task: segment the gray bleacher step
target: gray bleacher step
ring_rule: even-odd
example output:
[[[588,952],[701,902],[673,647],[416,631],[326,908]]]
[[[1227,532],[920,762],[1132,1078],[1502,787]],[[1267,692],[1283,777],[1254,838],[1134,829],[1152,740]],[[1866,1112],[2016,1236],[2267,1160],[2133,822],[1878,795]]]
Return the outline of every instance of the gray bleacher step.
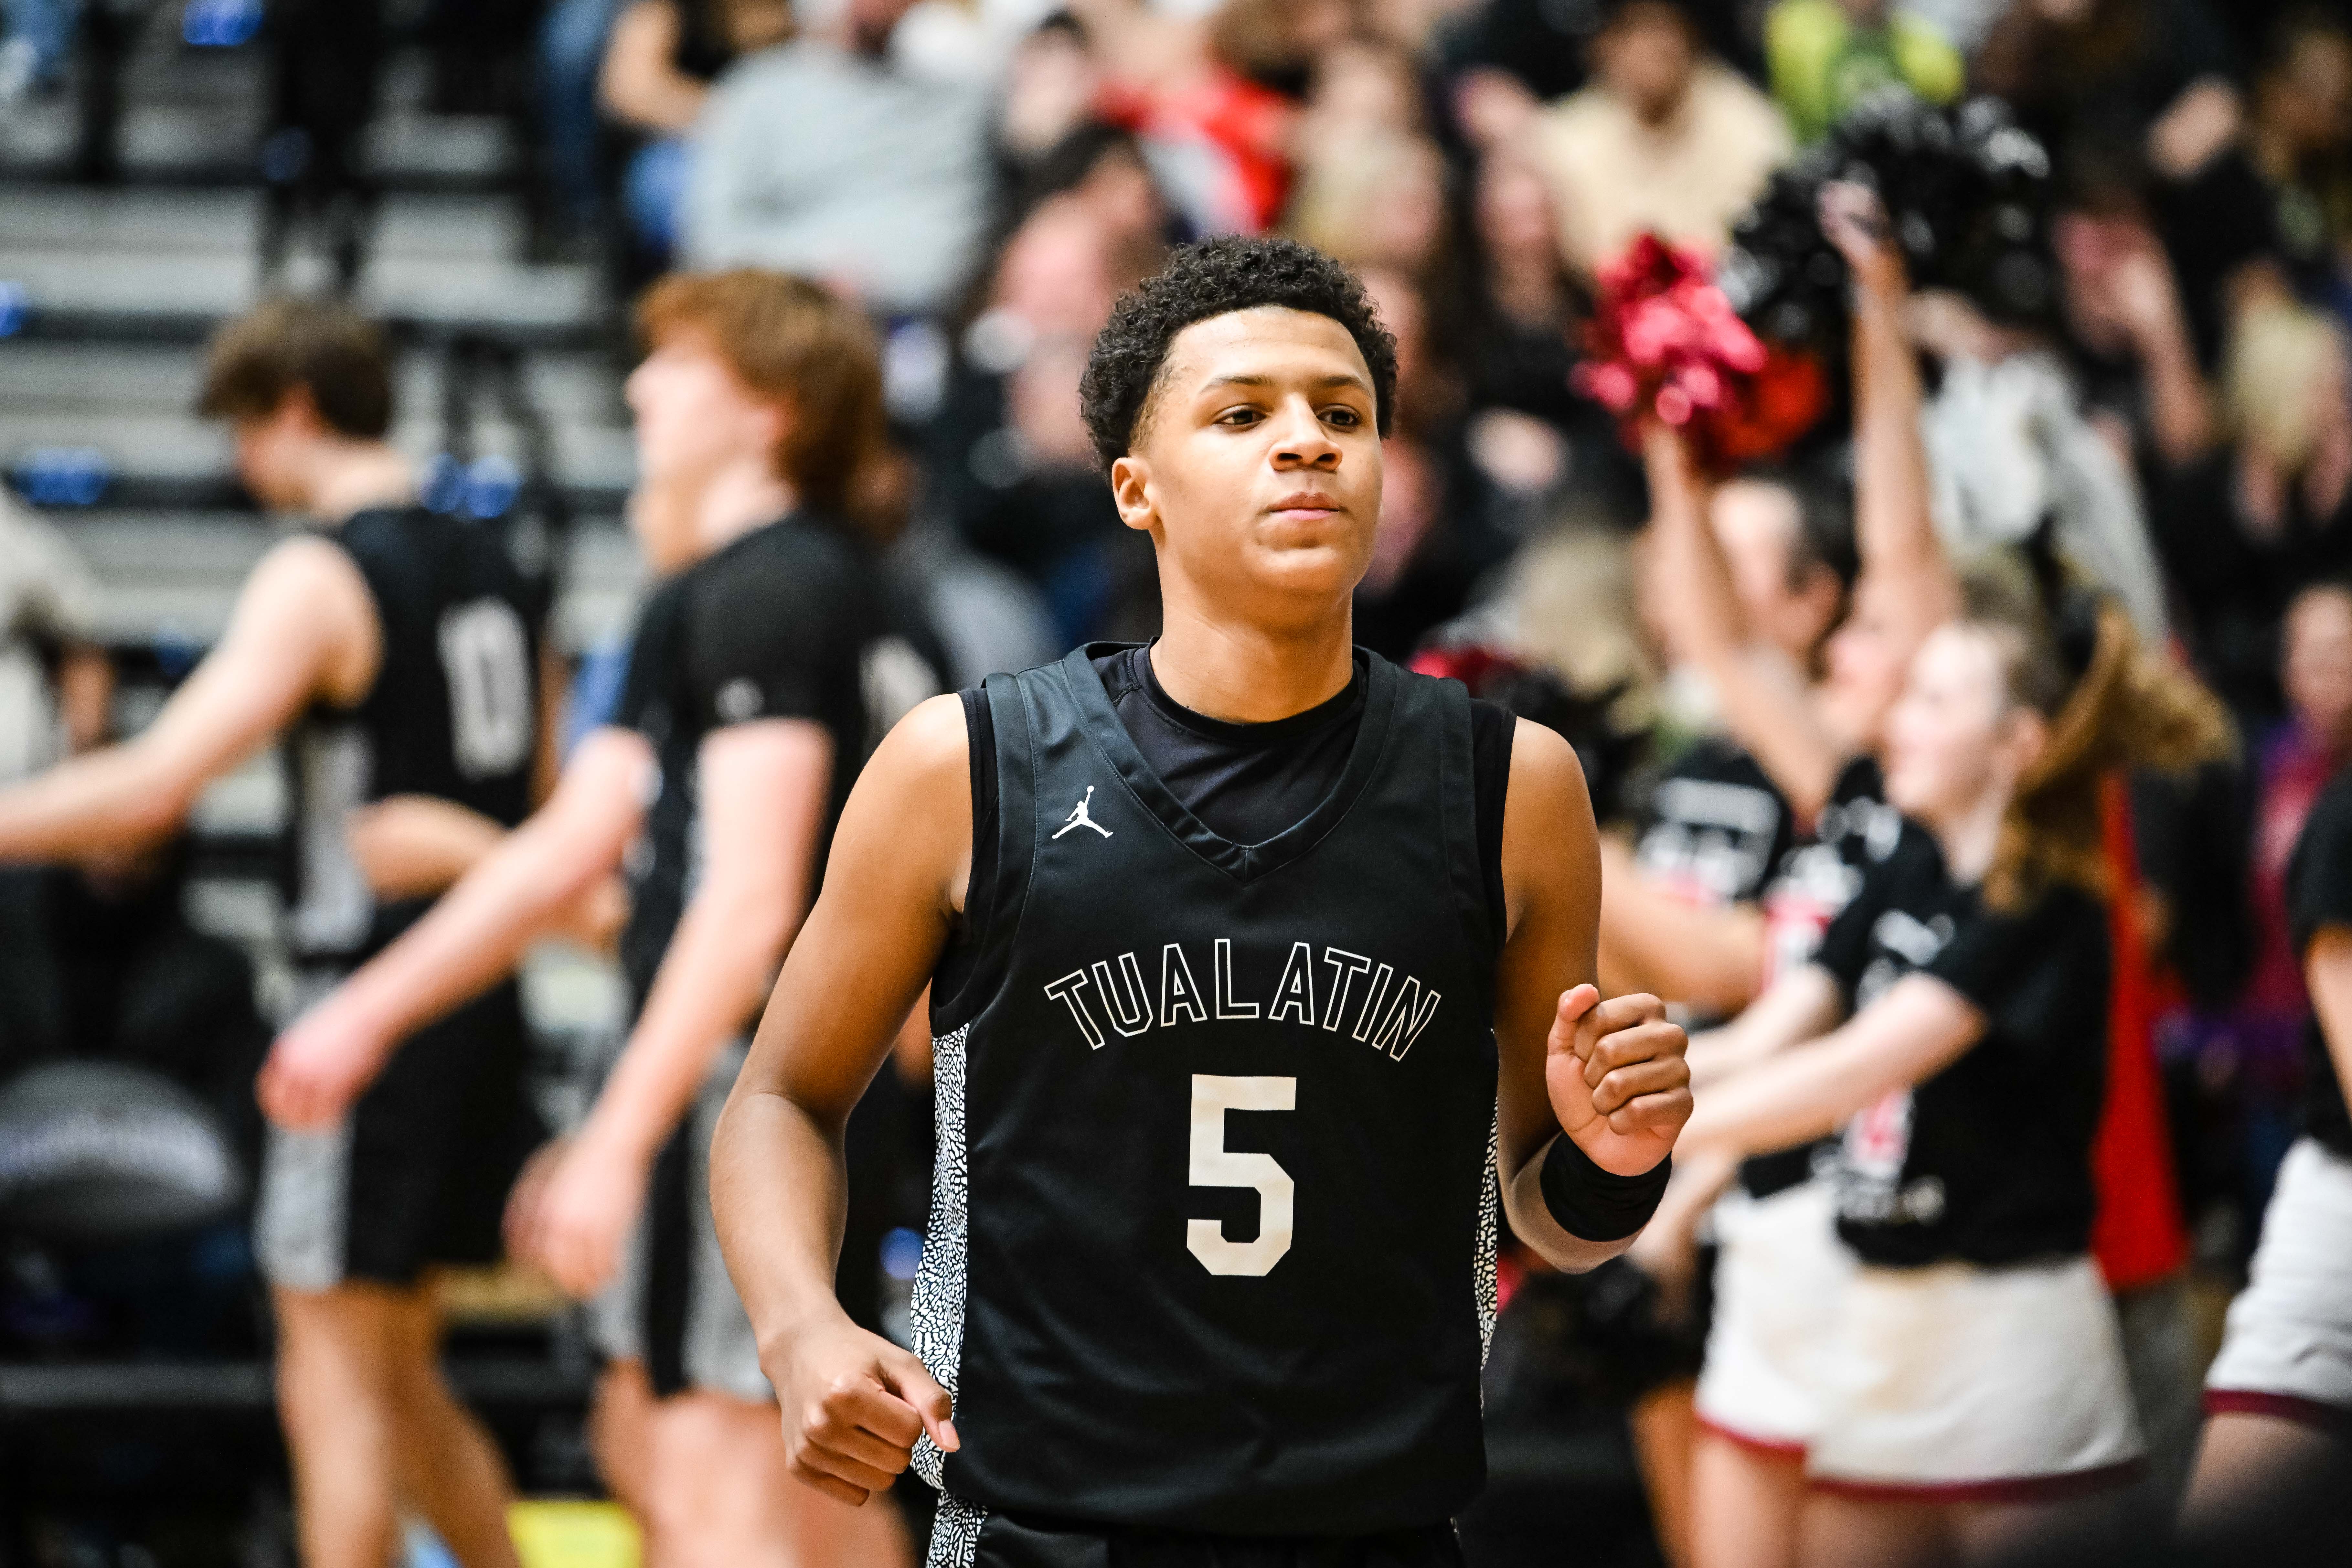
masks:
[[[202,354],[193,346],[28,342],[0,342],[0,417],[14,409],[155,411],[185,412],[192,405],[201,378]]]
[[[496,194],[392,192],[383,197],[369,244],[375,257],[433,260],[453,259],[509,260],[520,255],[525,239],[525,220],[517,199]]]
[[[602,302],[595,268],[583,264],[533,265],[415,257],[388,252],[373,256],[356,291],[362,308],[396,317],[429,322],[482,322],[543,333],[593,327],[602,318]]]
[[[0,188],[0,248],[73,252],[127,251],[178,256],[193,252],[247,252],[256,245],[265,200],[257,189],[177,190],[150,186],[103,189],[25,184]],[[496,194],[393,192],[382,200],[369,243],[374,254],[408,259],[501,261],[520,254],[524,220],[514,199]]]
[[[85,412],[116,411],[184,414],[192,407],[202,379],[202,345],[0,340],[0,417],[16,409]],[[615,368],[603,354],[541,351],[525,360],[526,395],[551,426],[573,425],[611,431],[625,431],[626,412],[619,398]],[[399,408],[416,416],[436,414],[441,405],[443,357],[436,353],[414,349],[399,357],[394,387]]]
[[[154,176],[186,171],[241,170],[255,167],[257,148],[265,127],[266,99],[259,94],[226,103],[182,104],[131,101],[126,106],[117,136],[118,157],[126,173]]]
[[[226,624],[236,590],[276,536],[260,520],[203,516],[44,512],[83,558],[100,584],[98,634],[106,641],[129,644],[167,640],[202,647],[213,641]]]
[[[194,251],[244,251],[253,246],[260,206],[259,193],[230,190],[100,189],[25,184],[0,189],[0,249],[68,250],[78,255],[124,250],[181,254]]]
[[[149,29],[125,63],[121,81],[123,108],[117,147],[127,175],[152,178],[198,170],[250,169],[268,100],[268,58],[259,49],[192,50],[181,47],[176,34],[179,5],[152,6]],[[79,130],[74,96],[68,90],[19,103],[0,118],[0,168],[51,172],[70,161]]]
[[[180,39],[181,5],[152,5],[122,65],[120,85],[123,108],[118,146],[124,174],[131,180],[251,177],[270,107],[272,57],[265,45],[222,48],[187,48]],[[510,185],[520,166],[509,128],[495,117],[435,115],[424,110],[431,73],[421,54],[398,52],[385,63],[378,118],[366,135],[362,154],[367,168],[388,185],[480,188]],[[74,95],[65,90],[13,106],[0,117],[0,169],[53,176],[69,165],[78,139]]]
[[[0,173],[38,174],[60,168],[69,161],[76,146],[77,126],[70,102],[60,98],[17,104],[0,115]]]
[[[226,476],[230,470],[230,438],[224,426],[173,413],[121,411],[33,404],[0,405],[0,463],[20,475],[31,465],[58,462],[60,453],[94,454],[109,473],[186,479]]]
[[[167,409],[124,410],[0,401],[0,464],[35,500],[88,500],[86,495],[45,493],[34,473],[65,468],[89,472],[98,496],[110,483],[226,488],[233,479],[230,437],[223,426]],[[587,505],[607,505],[633,481],[635,450],[625,431],[559,419],[549,432],[551,479]],[[393,430],[394,442],[421,462],[443,451],[446,436],[435,403],[420,399]],[[524,462],[525,444],[520,430],[496,418],[481,416],[472,427],[472,457],[499,456],[519,470]]]
[[[363,154],[368,171],[390,181],[488,183],[505,179],[516,171],[520,163],[507,125],[497,118],[427,114],[394,109],[380,115],[366,135]]]
[[[212,322],[248,308],[259,298],[259,267],[250,252],[92,255],[0,245],[0,284],[20,291],[28,330],[49,339],[104,337],[176,341],[202,338]],[[505,262],[383,256],[363,273],[358,295],[362,308],[424,331],[474,331],[518,342],[585,345],[595,342],[603,311],[593,268],[572,265],[529,267]]]
[[[171,481],[230,480],[228,437],[221,426],[198,418],[193,410],[202,376],[202,346],[0,339],[0,468],[18,473],[43,453],[92,453],[108,475]],[[533,353],[524,359],[525,394],[549,432],[555,481],[583,494],[580,505],[605,506],[634,479],[634,455],[608,361],[597,353]],[[421,458],[442,449],[446,357],[436,351],[414,348],[400,356],[397,386],[399,443]],[[476,451],[520,460],[524,447],[520,431],[507,423],[494,384],[478,384],[474,402]]]
[[[134,47],[123,68],[122,85],[127,100],[224,104],[260,100],[268,92],[270,60],[262,47],[185,47],[181,41],[177,25],[184,9],[175,4],[152,6],[150,29]]]
[[[267,90],[271,57],[263,47],[188,47],[183,41],[184,5],[168,2],[146,5],[143,28],[129,43],[121,79],[126,98],[134,101],[168,100],[226,101],[234,97],[257,98]],[[126,8],[116,0],[118,13]]]
[[[42,513],[84,557],[101,584],[99,635],[116,644],[152,644],[160,639],[195,647],[209,646],[226,626],[238,585],[282,531],[264,519],[238,514],[47,510]],[[624,633],[643,583],[642,560],[618,519],[583,520],[574,526],[555,627],[558,645],[576,651]]]
[[[609,356],[603,353],[567,353],[543,350],[533,353],[527,361],[526,380],[530,398],[547,418],[574,420],[583,425],[626,430],[630,415],[621,396],[620,373]]]
[[[220,317],[247,309],[258,295],[259,269],[249,247],[175,254],[134,251],[86,253],[71,247],[33,247],[0,243],[0,281],[22,290],[26,304],[35,313],[62,312],[118,317]]]
[[[257,100],[229,108],[146,103],[127,108],[118,132],[118,158],[126,179],[166,183],[175,176],[209,183],[258,179],[260,142],[268,128],[266,100]],[[373,124],[362,143],[362,171],[391,189],[485,191],[506,188],[518,177],[520,163],[505,124],[479,117],[391,114]],[[76,145],[76,123],[68,112],[0,138],[0,170],[15,166],[34,174],[63,162]]]

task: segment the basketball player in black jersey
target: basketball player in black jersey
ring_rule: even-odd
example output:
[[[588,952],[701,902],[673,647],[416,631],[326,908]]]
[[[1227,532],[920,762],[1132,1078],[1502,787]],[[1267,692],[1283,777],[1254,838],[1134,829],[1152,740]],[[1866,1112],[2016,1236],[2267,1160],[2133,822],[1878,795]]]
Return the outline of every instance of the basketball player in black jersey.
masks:
[[[472,870],[428,916],[280,1037],[270,1070],[288,1119],[318,1119],[404,1039],[502,978],[579,892],[625,866],[633,897],[621,952],[635,1010],[630,1037],[580,1130],[518,1194],[509,1232],[569,1292],[600,1300],[599,1339],[613,1363],[599,1390],[599,1463],[644,1522],[652,1562],[743,1568],[889,1563],[902,1551],[884,1514],[858,1514],[788,1479],[777,1418],[750,1332],[709,1235],[701,1154],[748,1029],[811,896],[837,812],[875,740],[938,686],[939,655],[848,519],[847,501],[883,435],[878,353],[864,318],[811,284],[775,273],[741,270],[667,279],[639,308],[650,353],[629,380],[641,471],[631,522],[663,581],[640,613],[619,710],[576,748],[548,805]]]
[[[545,582],[517,564],[492,527],[441,517],[415,506],[410,465],[383,439],[392,416],[390,365],[376,331],[338,306],[281,300],[226,327],[214,343],[202,407],[234,424],[239,475],[264,506],[320,524],[273,547],[245,583],[224,637],[142,733],[0,795],[0,859],[68,859],[145,846],[179,830],[204,787],[287,731],[291,879],[286,931],[300,989],[314,994],[415,918],[428,899],[526,814],[551,763],[546,710],[556,688],[541,666]],[[497,1449],[449,1392],[438,1367],[435,1268],[496,1260],[504,1194],[541,1134],[520,1084],[525,1042],[518,1003],[510,988],[492,994],[418,1040],[365,1096],[338,1105],[307,1135],[272,1130],[256,1239],[277,1312],[278,1399],[294,1465],[302,1556],[314,1568],[379,1568],[394,1546],[396,1504],[424,1516],[467,1568],[513,1564],[503,1516],[509,1489]]]
[[[1085,409],[1124,520],[1155,542],[1166,631],[1150,648],[1102,647],[918,710],[878,751],[845,810],[823,893],[788,961],[712,1150],[713,1197],[727,1253],[782,1402],[794,1472],[842,1499],[865,1500],[912,1463],[944,1489],[931,1563],[1458,1563],[1449,1521],[1483,1483],[1478,1372],[1491,1316],[1496,1206],[1552,1262],[1584,1268],[1622,1249],[1653,1206],[1689,1102],[1681,1033],[1646,996],[1601,1000],[1591,982],[1599,893],[1594,826],[1573,752],[1557,737],[1350,647],[1351,593],[1372,552],[1395,350],[1350,274],[1288,241],[1223,238],[1189,248],[1120,305],[1093,351]],[[913,1316],[919,1357],[854,1327],[832,1300],[844,1120],[925,984],[931,984],[940,1163]]]

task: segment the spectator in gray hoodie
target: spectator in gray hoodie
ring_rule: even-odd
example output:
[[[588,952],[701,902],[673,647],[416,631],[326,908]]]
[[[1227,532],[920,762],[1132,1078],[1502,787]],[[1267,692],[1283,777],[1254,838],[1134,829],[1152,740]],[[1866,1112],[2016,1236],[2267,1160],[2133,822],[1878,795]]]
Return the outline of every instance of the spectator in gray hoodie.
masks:
[[[840,284],[878,312],[929,312],[940,308],[970,275],[989,212],[989,97],[984,84],[919,74],[893,57],[889,40],[911,0],[846,0],[838,16],[799,37],[741,60],[718,81],[703,114],[686,206],[685,259],[697,269],[751,264],[795,271]]]

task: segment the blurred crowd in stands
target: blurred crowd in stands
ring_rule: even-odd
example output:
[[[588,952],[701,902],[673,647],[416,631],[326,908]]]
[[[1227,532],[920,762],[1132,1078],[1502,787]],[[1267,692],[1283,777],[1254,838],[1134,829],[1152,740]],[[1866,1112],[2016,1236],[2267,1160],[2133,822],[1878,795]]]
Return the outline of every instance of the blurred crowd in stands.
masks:
[[[1922,423],[1938,528],[1952,551],[2048,529],[2119,563],[2107,582],[2227,702],[2241,741],[2235,758],[2132,794],[2134,916],[2147,950],[2137,987],[2178,1193],[2141,1255],[2156,1278],[2200,1280],[2207,1354],[2297,1123],[2306,1002],[2284,902],[2287,861],[2315,796],[2352,750],[2352,29],[2341,7],[2287,0],[521,0],[483,9],[482,31],[532,83],[540,199],[554,249],[604,258],[621,300],[666,271],[758,264],[812,276],[866,305],[882,331],[895,451],[865,485],[867,503],[901,517],[962,683],[1097,638],[1148,639],[1159,622],[1150,540],[1121,527],[1077,415],[1078,375],[1114,300],[1184,239],[1233,231],[1289,233],[1360,269],[1400,343],[1401,379],[1376,558],[1357,598],[1358,640],[1392,658],[1474,646],[1548,677],[1585,756],[1606,827],[1633,844],[1657,821],[1658,785],[1717,721],[1671,626],[1644,616],[1648,487],[1611,416],[1570,388],[1601,270],[1644,232],[1716,256],[1776,171],[1890,85],[1937,105],[1996,95],[2049,154],[2053,310],[2037,326],[1996,320],[1960,293],[1916,292],[1906,320],[1928,386]],[[158,869],[0,883],[0,1063],[73,1048],[161,1065],[195,1017],[237,1046],[190,1074],[242,1118],[259,1024],[236,1007],[237,960],[138,901]],[[110,672],[94,651],[96,587],[51,530],[0,501],[0,783],[102,732]],[[1854,541],[1834,501],[1854,472],[1844,390],[1810,436],[1715,522],[1750,611],[1789,616],[1788,646],[1818,649],[1852,583]],[[1632,1401],[1627,1371],[1558,1349],[1627,1319],[1618,1285],[1527,1298],[1553,1335],[1505,1330],[1491,1413],[1506,1419],[1556,1383]],[[36,93],[62,68],[75,0],[4,0],[0,88]],[[270,23],[317,58],[372,58],[365,5],[285,0]],[[289,114],[363,119],[373,89],[326,78]],[[1682,847],[1688,876],[1718,880],[1728,833]],[[116,1004],[132,992],[174,1008],[168,1029]],[[71,1003],[34,1018],[9,1005],[32,994]]]
[[[2132,542],[2161,566],[2133,608],[2164,626],[2239,717],[2244,755],[2185,796],[2149,805],[2141,849],[2168,987],[2162,1031],[2189,1203],[2219,1264],[2243,1252],[2293,1123],[2301,999],[2278,889],[2304,810],[2352,738],[2352,25],[2328,7],[2185,0],[555,0],[537,40],[549,169],[563,219],[583,236],[617,218],[637,272],[756,263],[818,276],[866,302],[887,331],[891,405],[909,467],[897,481],[925,534],[1007,569],[992,664],[1099,637],[1149,637],[1156,617],[1148,542],[1120,528],[1077,421],[1076,386],[1087,346],[1113,301],[1179,239],[1231,230],[1289,232],[1361,270],[1403,350],[1379,557],[1358,598],[1359,639],[1400,658],[1466,616],[1588,692],[1624,686],[1612,711],[1659,733],[1654,772],[1689,727],[1665,648],[1631,614],[1645,490],[1608,416],[1570,389],[1597,270],[1643,231],[1717,253],[1774,170],[1890,82],[1938,104],[1997,94],[2051,154],[2061,310],[2044,332],[1991,321],[1957,294],[1922,294],[1910,321],[1935,388],[1924,420],[1947,538],[2021,535],[2044,517]],[[1796,457],[1836,475],[1847,428],[1834,411]]]

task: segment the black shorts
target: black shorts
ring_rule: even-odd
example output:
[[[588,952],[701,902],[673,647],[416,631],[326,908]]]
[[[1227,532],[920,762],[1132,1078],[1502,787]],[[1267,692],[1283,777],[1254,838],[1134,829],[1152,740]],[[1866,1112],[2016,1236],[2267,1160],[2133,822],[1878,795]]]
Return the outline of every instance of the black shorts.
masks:
[[[1441,1523],[1366,1536],[1263,1538],[1208,1535],[981,1513],[956,1500],[943,1498],[927,1568],[1461,1568],[1463,1559],[1452,1524]]]
[[[350,1279],[407,1287],[432,1267],[489,1265],[502,1257],[501,1220],[508,1196],[521,1166],[547,1135],[524,1082],[530,1047],[517,989],[509,981],[406,1040],[341,1126],[323,1132],[270,1131],[256,1224],[257,1247],[264,1273],[276,1286],[321,1291]]]

